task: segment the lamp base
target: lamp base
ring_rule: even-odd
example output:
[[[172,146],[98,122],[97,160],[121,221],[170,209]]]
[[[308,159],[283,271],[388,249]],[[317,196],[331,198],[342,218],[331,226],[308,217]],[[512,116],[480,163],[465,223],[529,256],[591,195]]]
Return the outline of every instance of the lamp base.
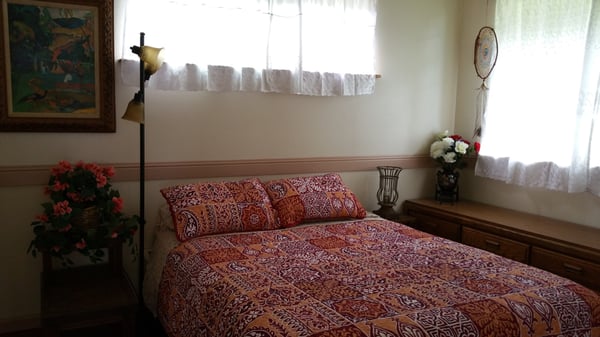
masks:
[[[382,205],[378,210],[372,211],[376,214],[382,217],[383,218],[390,220],[390,219],[394,219],[399,213],[394,210],[393,205]]]

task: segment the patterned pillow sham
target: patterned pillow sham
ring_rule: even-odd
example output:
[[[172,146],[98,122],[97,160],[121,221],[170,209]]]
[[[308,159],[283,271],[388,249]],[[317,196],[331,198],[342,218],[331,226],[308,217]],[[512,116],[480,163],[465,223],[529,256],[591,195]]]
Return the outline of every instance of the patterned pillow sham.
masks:
[[[277,217],[266,192],[260,181],[256,178],[229,182],[212,182],[178,185],[161,189],[161,193],[168,203],[173,220],[175,233],[179,241],[184,242],[192,238],[212,234],[275,229],[279,227]]]
[[[268,181],[264,185],[279,218],[279,222],[282,227],[292,227],[305,222],[323,220],[330,220],[350,218],[362,218],[366,217],[366,212],[356,196],[343,182],[338,173],[330,173],[323,175],[291,178]]]

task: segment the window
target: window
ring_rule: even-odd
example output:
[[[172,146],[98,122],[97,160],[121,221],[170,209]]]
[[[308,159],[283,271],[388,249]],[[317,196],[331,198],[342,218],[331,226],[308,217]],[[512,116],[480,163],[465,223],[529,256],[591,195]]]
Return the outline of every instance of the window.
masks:
[[[371,94],[374,89],[374,44],[376,13],[376,0],[197,0],[128,0],[125,28],[123,59],[121,63],[123,80],[132,85],[136,84],[135,80],[138,69],[136,56],[130,53],[128,47],[139,44],[139,32],[146,32],[146,44],[156,47],[164,47],[167,57],[165,66],[153,78],[149,85],[168,90],[253,91],[316,95],[350,95]]]
[[[600,128],[597,124],[600,96],[600,0],[496,0],[495,28],[499,43],[498,61],[491,78],[487,110],[483,119],[482,146],[476,169],[476,175],[502,180],[514,184],[570,192],[589,191],[600,196]]]

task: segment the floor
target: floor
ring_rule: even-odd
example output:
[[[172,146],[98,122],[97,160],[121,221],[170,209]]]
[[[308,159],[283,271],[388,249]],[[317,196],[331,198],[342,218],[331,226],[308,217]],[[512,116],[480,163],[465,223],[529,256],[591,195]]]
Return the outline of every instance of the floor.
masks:
[[[167,337],[167,336],[159,322],[155,319],[146,319],[146,323],[142,327],[138,327],[139,331],[140,329],[138,336],[145,337]]]
[[[136,336],[141,337],[167,337],[167,336],[159,322],[150,315],[146,313],[143,317],[136,328],[138,330]],[[59,337],[116,337],[121,336],[117,327],[105,326],[101,327],[78,330],[62,333]],[[7,332],[0,332],[0,337],[40,337],[44,334],[41,328],[31,328],[27,329],[24,329]]]
[[[83,331],[73,331],[69,333],[61,334],[60,337],[116,337],[119,336],[112,333],[107,335],[104,330],[96,330],[95,332],[89,331]],[[0,337],[38,337],[42,336],[42,329],[28,329],[30,330],[17,331],[5,333],[0,333]],[[140,333],[139,337],[168,337],[164,332],[161,327],[152,326],[143,329]]]

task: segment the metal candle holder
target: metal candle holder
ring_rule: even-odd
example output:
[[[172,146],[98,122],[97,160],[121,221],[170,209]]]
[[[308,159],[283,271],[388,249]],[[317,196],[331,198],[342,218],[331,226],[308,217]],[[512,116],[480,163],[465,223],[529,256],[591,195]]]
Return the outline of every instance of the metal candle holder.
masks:
[[[378,203],[381,207],[373,213],[387,219],[390,219],[397,215],[397,212],[393,209],[398,199],[397,185],[399,173],[402,171],[402,167],[388,166],[378,166],[377,169],[379,170],[380,178],[379,188],[377,194]]]

